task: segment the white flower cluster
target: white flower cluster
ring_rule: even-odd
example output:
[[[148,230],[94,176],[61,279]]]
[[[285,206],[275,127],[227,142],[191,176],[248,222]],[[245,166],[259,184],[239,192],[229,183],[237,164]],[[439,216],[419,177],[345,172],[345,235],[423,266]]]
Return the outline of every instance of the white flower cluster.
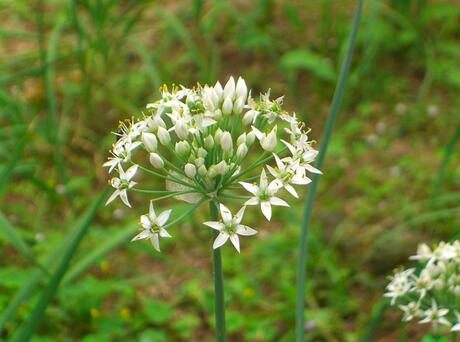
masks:
[[[147,112],[142,119],[121,124],[110,158],[104,165],[109,168],[109,173],[116,171],[119,175],[111,179],[110,184],[115,190],[107,204],[119,197],[129,208],[128,192],[135,192],[159,196],[151,200],[149,215],[141,216],[141,226],[143,230],[134,240],[149,238],[155,248],[159,251],[159,237],[171,237],[165,229],[184,217],[166,225],[170,211],[157,216],[152,203],[158,200],[172,197],[192,204],[189,214],[205,201],[212,201],[220,208],[221,222],[204,222],[208,226],[219,231],[213,248],[218,248],[229,239],[239,252],[239,235],[254,235],[257,231],[241,224],[246,206],[258,205],[266,219],[271,220],[272,206],[289,206],[280,196],[282,188],[293,196],[299,198],[293,185],[305,185],[311,182],[306,173],[322,173],[311,165],[317,154],[308,138],[308,131],[296,117],[295,113],[290,114],[282,109],[282,97],[270,100],[270,91],[254,99],[244,80],[240,77],[236,83],[232,76],[223,88],[218,81],[214,86],[198,85],[192,89],[174,86],[171,91],[164,85],[160,90],[162,99],[147,105]],[[137,173],[158,177],[164,180],[165,189],[138,189],[138,183],[133,180]],[[234,217],[225,205],[226,201],[239,201],[241,208]],[[246,189],[251,195],[234,193]],[[275,165],[267,165],[274,159]]]
[[[432,249],[424,243],[418,247],[417,255],[410,258],[419,262],[419,267],[405,270],[397,270],[391,278],[391,282],[387,286],[385,297],[391,298],[391,304],[399,307],[403,313],[402,321],[410,321],[416,317],[420,323],[431,323],[435,330],[442,324],[452,331],[460,331],[460,240],[452,243],[441,242]]]

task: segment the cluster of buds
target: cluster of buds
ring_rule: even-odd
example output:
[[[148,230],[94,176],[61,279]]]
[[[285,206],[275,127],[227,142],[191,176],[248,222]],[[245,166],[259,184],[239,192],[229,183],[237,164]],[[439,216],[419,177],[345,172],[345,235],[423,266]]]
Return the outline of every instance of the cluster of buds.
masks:
[[[460,331],[460,240],[452,243],[440,243],[432,249],[425,244],[420,245],[416,255],[409,258],[419,262],[418,267],[404,270],[397,270],[391,278],[391,282],[387,286],[385,297],[391,298],[391,304],[398,306],[403,313],[403,321],[410,321],[417,318],[420,323],[431,323],[435,331],[443,325],[452,332]]]
[[[149,214],[141,216],[142,231],[133,240],[148,238],[159,251],[159,237],[171,237],[166,229],[190,213],[205,201],[213,201],[220,209],[221,220],[204,222],[208,227],[218,230],[219,234],[214,243],[214,248],[218,248],[229,239],[239,252],[239,235],[254,235],[257,231],[241,224],[247,206],[260,206],[263,215],[270,221],[273,206],[288,206],[287,202],[279,197],[284,189],[291,195],[298,198],[294,185],[305,185],[311,182],[307,173],[321,173],[311,165],[318,153],[312,147],[303,124],[296,117],[295,113],[290,114],[282,109],[282,97],[270,101],[270,93],[262,94],[257,98],[251,98],[251,93],[242,77],[235,81],[232,76],[223,88],[218,81],[214,86],[198,85],[192,89],[174,86],[170,91],[165,85],[160,89],[161,99],[148,105],[142,119],[129,121],[121,124],[108,161],[103,165],[109,168],[109,173],[115,172],[119,174],[109,182],[115,190],[107,204],[119,197],[129,207],[128,191],[159,196],[151,198]],[[169,210],[157,216],[152,203],[165,198],[173,198],[191,203],[190,210],[173,222],[166,224],[170,214]],[[164,181],[164,189],[152,189],[138,188],[138,183],[133,180],[137,173],[160,178]],[[237,214],[232,215],[226,203],[231,201],[240,202]],[[274,165],[267,165],[274,160]]]

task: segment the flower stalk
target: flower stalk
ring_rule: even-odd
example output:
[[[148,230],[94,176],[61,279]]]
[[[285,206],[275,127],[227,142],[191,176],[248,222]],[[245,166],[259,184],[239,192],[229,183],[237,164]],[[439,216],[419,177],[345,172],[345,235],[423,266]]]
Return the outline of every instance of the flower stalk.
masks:
[[[215,296],[214,294],[215,310],[216,340],[218,342],[225,342],[226,340],[225,306],[224,295],[224,285],[222,265],[221,248],[216,248],[218,249],[213,249],[213,266],[214,286]],[[218,207],[216,201],[210,201],[209,205],[210,211],[210,216],[211,220],[217,221],[218,217]],[[212,235],[214,240],[216,239],[219,233],[215,230],[212,230]]]

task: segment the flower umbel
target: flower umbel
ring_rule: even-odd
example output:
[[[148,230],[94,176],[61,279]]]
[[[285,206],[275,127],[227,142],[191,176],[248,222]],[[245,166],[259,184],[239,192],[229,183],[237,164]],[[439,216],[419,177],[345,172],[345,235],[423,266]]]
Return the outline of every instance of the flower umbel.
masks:
[[[136,236],[134,240],[149,238],[155,249],[159,251],[159,237],[171,237],[165,229],[165,223],[171,213],[170,209],[157,216],[152,203],[168,198],[184,201],[190,204],[187,216],[207,201],[213,201],[220,209],[221,221],[206,221],[205,225],[218,230],[219,234],[214,243],[214,248],[220,247],[229,239],[239,252],[239,236],[248,236],[256,234],[255,230],[242,224],[246,206],[259,205],[264,216],[270,221],[272,214],[272,206],[290,206],[282,198],[286,192],[298,199],[298,193],[294,187],[310,183],[307,172],[321,173],[311,165],[317,153],[308,137],[309,132],[293,113],[289,113],[282,108],[283,98],[270,99],[270,91],[253,98],[243,78],[230,78],[223,87],[218,81],[214,86],[199,84],[191,89],[181,86],[161,87],[159,100],[148,105],[142,119],[122,122],[117,133],[117,141],[110,152],[111,156],[104,165],[110,171],[119,173],[109,182],[115,190],[107,204],[119,197],[126,206],[132,206],[128,200],[128,191],[150,196],[150,212],[141,217],[142,232]],[[147,183],[149,176],[158,180],[153,187],[146,185],[138,188],[138,182]],[[241,208],[236,215],[232,215],[228,207]],[[184,218],[184,214],[166,226],[172,225]],[[142,178],[136,181],[132,180],[139,174]],[[244,190],[248,191],[253,195],[248,197]],[[252,182],[259,178],[258,185]]]
[[[420,263],[419,271],[414,268],[404,270],[397,270],[391,278],[385,296],[391,298],[391,304],[399,307],[403,313],[403,321],[410,321],[415,318],[419,319],[419,323],[428,323],[437,331],[443,326],[453,332],[460,330],[460,303],[458,299],[460,295],[460,243],[458,240],[451,243],[440,242],[434,249],[425,244],[421,244],[418,249],[418,253],[409,259],[416,260]]]

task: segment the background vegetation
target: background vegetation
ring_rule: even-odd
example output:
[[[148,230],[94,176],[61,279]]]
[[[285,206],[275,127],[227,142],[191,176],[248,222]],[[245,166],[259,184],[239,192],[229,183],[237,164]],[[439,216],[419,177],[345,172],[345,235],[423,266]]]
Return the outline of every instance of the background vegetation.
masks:
[[[156,99],[161,84],[225,81],[230,75],[243,75],[256,92],[270,87],[274,95],[286,94],[286,106],[312,127],[312,136],[319,144],[355,6],[354,1],[301,0],[213,1],[46,0],[0,0],[0,293],[0,338],[22,341],[35,332],[34,341],[210,341],[213,337],[211,258],[211,237],[208,229],[190,220],[170,230],[175,238],[165,242],[162,254],[156,253],[148,243],[127,243],[137,230],[138,210],[128,210],[119,203],[109,207],[102,206],[107,176],[101,166],[114,139],[108,132],[116,129],[119,120],[140,115],[145,104]],[[419,324],[401,328],[399,313],[388,311],[378,316],[387,275],[416,251],[416,244],[454,238],[458,232],[460,211],[459,177],[460,99],[460,5],[454,0],[368,0],[365,6],[343,108],[334,131],[314,210],[310,235],[306,295],[308,336],[315,341],[360,341],[372,326],[374,341],[419,340],[427,330]],[[274,220],[260,227],[258,215],[250,218],[261,233],[245,242],[241,256],[229,247],[223,250],[227,297],[227,321],[231,341],[292,341],[294,332],[295,270],[302,209],[301,200],[290,210],[275,211]],[[176,214],[185,207],[171,201]]]

